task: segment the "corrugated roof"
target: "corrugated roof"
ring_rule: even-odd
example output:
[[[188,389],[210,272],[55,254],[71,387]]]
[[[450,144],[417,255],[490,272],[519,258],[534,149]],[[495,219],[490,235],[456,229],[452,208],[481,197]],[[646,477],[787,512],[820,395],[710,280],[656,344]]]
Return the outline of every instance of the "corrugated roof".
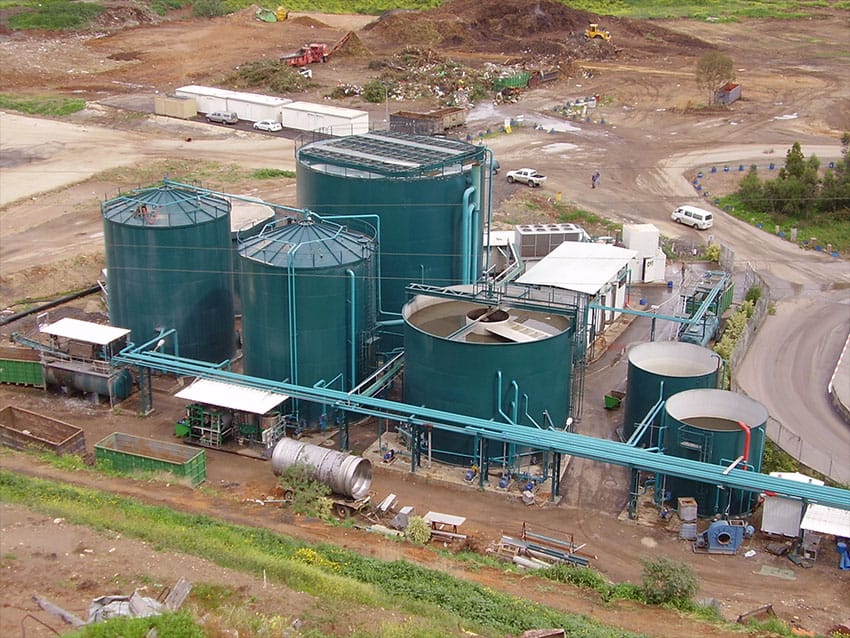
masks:
[[[41,333],[97,345],[106,345],[120,339],[130,333],[129,329],[100,324],[69,318],[63,318],[54,323],[38,327]]]
[[[290,397],[286,394],[276,393],[223,382],[205,379],[197,379],[191,385],[177,393],[174,397],[197,403],[230,409],[253,414],[263,415],[273,410]]]
[[[345,227],[329,222],[320,222],[310,219],[291,223],[279,223],[274,227],[267,227],[260,234],[241,243],[239,247],[239,253],[246,258],[272,266],[302,269],[335,267],[358,262],[370,256],[374,249],[374,242],[366,236],[348,231]]]
[[[568,241],[561,244],[517,280],[521,284],[550,286],[594,295],[604,286],[616,278],[617,274],[637,255],[637,251],[627,249],[607,244]]]
[[[307,164],[327,164],[353,168],[389,177],[406,177],[443,172],[450,168],[456,172],[463,166],[484,160],[485,148],[456,140],[388,131],[373,131],[368,133],[318,141],[301,147],[298,152],[298,159]]]
[[[132,226],[141,226],[155,228],[169,228],[195,225],[214,220],[230,213],[230,203],[222,198],[211,194],[169,186],[136,190],[127,195],[120,196],[102,203],[102,216],[109,221]]]
[[[818,504],[809,504],[803,517],[800,527],[802,529],[845,538],[850,538],[850,510],[844,510],[830,507]]]
[[[246,103],[259,104],[267,106],[282,106],[293,102],[291,99],[253,93],[236,91],[212,87],[208,87],[196,85],[189,85],[175,89],[175,94],[179,96],[183,94],[191,96],[202,96],[238,100]]]

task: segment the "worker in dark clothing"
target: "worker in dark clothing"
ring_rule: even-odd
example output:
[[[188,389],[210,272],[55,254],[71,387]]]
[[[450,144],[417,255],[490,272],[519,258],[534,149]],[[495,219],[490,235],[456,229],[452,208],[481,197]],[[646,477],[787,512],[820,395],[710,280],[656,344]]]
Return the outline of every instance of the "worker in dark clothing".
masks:
[[[600,175],[599,171],[597,171],[593,173],[592,178],[592,188],[594,189],[598,186],[601,175]]]

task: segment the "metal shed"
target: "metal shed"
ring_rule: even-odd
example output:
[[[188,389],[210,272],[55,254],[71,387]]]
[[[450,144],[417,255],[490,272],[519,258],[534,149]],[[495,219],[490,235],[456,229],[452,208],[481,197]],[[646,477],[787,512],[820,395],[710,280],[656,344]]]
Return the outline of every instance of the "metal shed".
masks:
[[[343,136],[367,133],[369,129],[369,112],[321,104],[302,102],[290,102],[280,108],[283,125],[288,128],[314,132],[320,132],[336,136]]]
[[[715,92],[715,101],[719,104],[728,105],[736,101],[742,97],[742,89],[741,85],[735,83],[729,82]]]

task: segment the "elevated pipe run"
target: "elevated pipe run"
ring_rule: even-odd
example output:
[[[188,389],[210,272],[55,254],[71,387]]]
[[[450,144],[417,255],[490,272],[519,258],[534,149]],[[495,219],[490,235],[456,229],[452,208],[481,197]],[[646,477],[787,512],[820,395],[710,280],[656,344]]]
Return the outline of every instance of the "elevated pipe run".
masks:
[[[175,361],[155,352],[135,353],[125,349],[111,361],[115,364],[130,364],[184,376],[195,376],[275,392],[281,392],[297,398],[318,403],[333,402],[338,408],[380,418],[402,421],[412,426],[430,426],[443,431],[486,438],[491,441],[514,443],[538,449],[641,470],[651,471],[695,481],[755,492],[771,491],[779,495],[850,510],[850,491],[835,487],[815,485],[734,469],[726,476],[722,475],[723,467],[709,463],[664,455],[612,441],[569,432],[530,429],[526,427],[373,397],[326,389],[318,389],[238,374],[216,368],[214,364],[189,360]]]

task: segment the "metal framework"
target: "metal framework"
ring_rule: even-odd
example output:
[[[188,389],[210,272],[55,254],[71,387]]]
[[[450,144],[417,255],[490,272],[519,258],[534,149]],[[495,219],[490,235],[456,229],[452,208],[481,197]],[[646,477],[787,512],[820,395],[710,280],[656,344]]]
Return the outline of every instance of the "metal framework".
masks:
[[[769,491],[778,495],[850,510],[850,491],[832,487],[812,485],[739,469],[732,469],[697,461],[669,456],[617,442],[564,431],[539,429],[496,422],[363,395],[356,395],[326,388],[307,387],[237,374],[225,369],[230,363],[215,364],[187,359],[160,352],[146,351],[130,346],[113,359],[113,363],[137,366],[143,375],[153,370],[185,376],[195,376],[287,394],[293,397],[323,404],[332,404],[341,410],[403,422],[411,429],[411,441],[419,441],[429,427],[475,437],[482,451],[482,458],[487,458],[486,449],[491,441],[526,446],[553,454],[553,468],[559,468],[564,454],[601,462],[722,486],[729,489],[740,489],[755,492]],[[411,449],[411,471],[415,471],[421,461],[421,446],[416,444]],[[559,494],[559,474],[556,470],[553,474],[552,496]],[[480,482],[486,480],[485,466],[481,465]],[[142,400],[150,400],[153,396],[149,395]]]

